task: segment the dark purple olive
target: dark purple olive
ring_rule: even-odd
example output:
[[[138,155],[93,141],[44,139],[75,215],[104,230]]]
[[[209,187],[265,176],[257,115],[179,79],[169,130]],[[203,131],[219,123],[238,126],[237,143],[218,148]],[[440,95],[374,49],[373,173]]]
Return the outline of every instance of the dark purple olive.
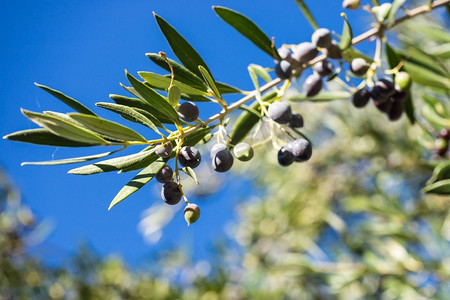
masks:
[[[182,193],[178,184],[174,182],[168,182],[163,185],[161,192],[161,197],[166,204],[173,205],[179,203],[182,197]]]
[[[391,121],[395,121],[400,119],[403,114],[404,110],[404,106],[403,101],[393,101],[392,105],[388,113],[388,116]]]
[[[325,28],[318,28],[313,34],[311,38],[312,43],[317,47],[324,48],[326,48],[330,46],[332,41],[332,36],[329,30]]]
[[[173,152],[173,147],[171,142],[168,142],[163,145],[158,145],[155,151],[155,152],[159,157],[163,158],[167,158],[171,156]]]
[[[164,165],[156,175],[155,177],[158,182],[163,183],[167,183],[171,181],[172,181],[173,173],[173,171],[171,167],[167,165]]]
[[[225,172],[231,169],[232,165],[233,165],[234,159],[230,151],[226,150],[221,150],[215,154],[212,160],[212,164],[213,168],[216,172],[221,172],[219,173]]]
[[[291,151],[285,147],[283,147],[279,150],[278,154],[277,159],[278,157],[278,163],[282,166],[287,166],[292,164],[295,160],[295,158]]]
[[[178,113],[180,117],[180,118],[187,122],[192,122],[196,120],[199,116],[199,110],[196,104],[192,102],[183,102],[178,108]]]
[[[293,52],[292,57],[292,59],[299,63],[306,63],[308,62],[317,56],[318,52],[314,44],[308,42],[304,42],[297,45],[297,46]]]
[[[312,155],[312,147],[309,141],[303,138],[302,138],[289,142],[286,146],[286,148],[294,155],[296,163],[297,162],[302,162],[306,161],[310,159]]]
[[[270,103],[268,110],[268,114],[271,119],[280,124],[287,124],[291,118],[291,108],[288,103],[284,102],[275,102],[271,104]]]
[[[289,122],[289,125],[293,128],[299,128],[303,127],[304,123],[304,121],[302,115],[297,113],[293,113]]]
[[[322,78],[315,74],[311,74],[313,75],[308,76],[305,81],[303,85],[303,90],[306,96],[308,97],[312,97],[316,95],[321,91],[322,87]]]
[[[325,54],[326,54],[328,58],[334,59],[338,59],[342,58],[341,49],[340,49],[337,41],[333,40],[330,46],[326,48]]]
[[[441,129],[439,133],[440,138],[444,139],[448,141],[450,140],[450,129],[446,129],[448,128],[444,129]]]
[[[291,64],[287,61],[285,60],[281,60],[275,67],[275,73],[277,77],[284,80],[289,79],[292,75],[292,68]]]
[[[323,60],[323,61],[316,63],[313,68],[321,77],[325,77],[330,75],[333,73],[334,69],[334,67],[332,63],[328,60]]]
[[[213,146],[212,147],[210,151],[210,155],[212,159],[215,155],[217,153],[222,150],[227,150],[227,145],[226,145],[222,143],[218,143]]]
[[[354,75],[359,76],[363,76],[366,74],[370,67],[370,64],[365,60],[362,58],[356,58],[352,60],[350,64],[350,70]]]
[[[370,92],[365,88],[363,88],[354,93],[354,94],[352,98],[352,102],[355,107],[357,108],[361,108],[365,106],[366,106],[370,99]]]
[[[180,163],[183,167],[188,167],[195,168],[200,164],[201,160],[201,155],[199,151],[194,147],[189,146],[185,146],[181,148],[179,152],[178,159]]]

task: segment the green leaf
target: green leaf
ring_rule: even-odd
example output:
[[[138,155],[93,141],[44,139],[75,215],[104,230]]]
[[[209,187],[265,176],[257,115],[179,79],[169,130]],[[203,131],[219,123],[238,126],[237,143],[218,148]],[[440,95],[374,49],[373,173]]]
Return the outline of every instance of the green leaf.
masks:
[[[179,123],[179,117],[177,112],[170,104],[165,98],[143,83],[135,78],[130,74],[126,71],[126,76],[131,84],[139,94],[141,99],[146,101],[154,108],[159,111],[170,119],[175,123]]]
[[[231,94],[238,93],[242,93],[242,91],[241,90],[237,88],[224,83],[218,82],[216,81],[217,88],[219,89],[220,93],[225,94]]]
[[[183,145],[186,146],[194,146],[198,144],[214,127],[205,127],[207,128],[202,128],[197,130],[190,134],[186,136]]]
[[[395,21],[395,16],[397,12],[405,2],[407,0],[393,0],[392,5],[387,19],[387,23],[390,27]]]
[[[74,119],[83,124],[90,129],[101,134],[117,139],[128,141],[139,141],[146,142],[146,139],[138,133],[131,129],[120,124],[95,116],[83,114],[70,113],[69,116]]]
[[[317,30],[319,27],[316,21],[311,12],[303,0],[295,0],[295,1],[306,18],[311,26],[312,26],[314,30]]]
[[[147,167],[148,166],[159,158],[154,151],[152,151],[153,153],[138,163],[124,168],[119,171],[118,173],[123,173],[133,171],[140,170]],[[145,152],[155,147],[152,145],[146,148],[139,152]],[[174,147],[175,147],[175,143],[173,142]]]
[[[201,57],[193,47],[170,25],[162,18],[158,15],[154,14],[157,23],[169,44],[173,52],[184,66],[199,77],[202,77],[197,67],[200,65],[204,67],[211,73],[208,68],[206,64]]]
[[[158,132],[158,130],[155,123],[146,116],[140,112],[139,112],[137,108],[134,108],[119,104],[100,102],[95,104],[97,105],[96,106],[115,112],[128,117],[131,120],[137,123],[139,123],[157,132]],[[158,123],[159,127],[163,127],[163,125]]]
[[[157,89],[162,90],[166,90],[169,88],[171,80],[170,78],[163,76],[150,72],[138,72],[141,78],[143,78],[148,84]],[[179,81],[174,80],[174,85],[176,85],[180,90],[182,92],[189,95],[197,95],[204,96],[209,94],[204,91],[194,88]]]
[[[342,100],[349,99],[352,97],[352,93],[345,91],[324,91],[313,97],[306,97],[303,93],[299,93],[289,97],[288,100],[291,101],[302,101],[321,102],[326,102],[338,100]]]
[[[201,90],[206,91],[207,87],[199,76],[192,72],[188,69],[175,61],[167,58],[172,66],[176,81],[182,82],[197,89]],[[166,62],[159,54],[153,53],[148,53],[145,55],[157,65],[169,72],[171,72],[169,65]]]
[[[31,143],[34,144],[43,145],[63,147],[82,147],[95,146],[96,144],[87,143],[70,140],[54,134],[46,129],[42,128],[36,128],[38,129],[33,129],[18,131],[7,135],[2,138],[6,139],[19,142]]]
[[[196,183],[198,186],[199,184],[199,182],[196,176],[195,172],[192,168],[188,167],[183,167],[181,170],[187,175],[191,177]]]
[[[416,64],[411,62],[405,62],[404,66],[405,70],[409,73],[412,79],[415,83],[427,86],[439,88],[446,90],[450,90],[450,78],[446,76],[443,76],[437,73],[436,73],[429,69]]]
[[[84,143],[87,143],[97,145],[105,145],[109,143],[101,137],[83,128],[51,115],[47,115],[29,111],[22,109],[22,113],[29,119],[38,125],[43,127],[55,134],[64,137],[64,138]]]
[[[69,97],[62,93],[56,90],[50,88],[46,86],[35,83],[35,85],[54,96],[55,97],[70,107],[77,111],[81,113],[93,115],[96,115],[92,111],[78,101],[70,97]]]
[[[265,81],[268,82],[270,82],[272,79],[270,75],[266,69],[259,65],[254,64],[250,64],[249,67],[249,68],[253,70],[253,72]]]
[[[438,181],[430,185],[426,186],[423,190],[424,193],[441,194],[450,194],[450,179],[448,179],[444,180]]]
[[[246,110],[242,112],[236,121],[233,127],[233,130],[231,134],[231,144],[235,145],[242,141],[248,134],[258,122],[261,118],[261,116],[252,112],[255,111],[259,112],[261,109],[260,104],[256,101],[250,106],[249,111]],[[276,92],[270,92],[261,99],[266,102],[271,102],[276,98],[277,94]]]
[[[389,65],[390,68],[393,69],[397,67],[401,61],[401,58],[391,46],[387,43],[385,43],[385,46],[386,54]],[[415,119],[414,110],[415,112],[414,104],[411,96],[412,91],[410,87],[406,92],[408,92],[408,97],[405,101],[404,104],[405,112],[411,124],[415,124]],[[400,71],[404,71],[403,65],[400,69]]]
[[[167,159],[159,158],[158,159],[141,171],[120,190],[110,204],[108,210],[122,201],[137,191],[153,179],[166,163]]]
[[[217,99],[222,99],[222,97],[219,90],[218,89],[213,78],[210,74],[203,66],[199,65],[198,67],[201,74],[206,83],[213,93]]]
[[[340,15],[343,17],[344,23],[343,29],[340,42],[339,44],[339,48],[342,50],[344,50],[348,48],[352,45],[353,34],[352,29],[349,23],[345,14],[343,13]]]
[[[175,85],[173,85],[169,87],[168,92],[168,97],[170,104],[174,107],[178,104],[181,98],[181,92],[179,87]]]
[[[430,23],[430,26],[423,26],[422,22],[411,22],[407,25],[409,26],[431,39],[436,39],[439,44],[443,43],[450,42],[450,34],[448,30],[448,29],[439,28],[431,25]]]
[[[430,55],[435,57],[439,59],[447,60],[450,59],[450,43],[446,43],[444,44],[438,45],[431,48],[428,51]]]
[[[161,123],[172,124],[174,123],[167,117],[162,114],[147,103],[147,102],[137,98],[132,98],[124,96],[111,94],[109,97],[118,104],[124,105],[134,109],[144,115],[149,119],[157,126],[163,128]]]
[[[439,180],[448,179],[450,179],[450,159],[439,164],[435,167],[433,171],[433,175],[431,177],[427,182],[428,185],[433,183]]]
[[[116,171],[124,169],[139,163],[147,158],[153,154],[155,150],[150,150],[146,151],[140,152],[133,154],[116,158],[110,159],[92,164],[73,169],[68,172],[69,174],[84,175],[88,175],[100,173],[105,172]]]
[[[450,119],[439,116],[430,105],[424,105],[421,110],[422,114],[422,115],[429,123],[438,128],[450,128]]]
[[[98,154],[80,157],[72,158],[57,160],[46,161],[34,162],[24,162],[21,164],[22,166],[27,165],[55,165],[70,164],[89,161],[106,157],[124,149],[125,148],[122,148],[117,150]]]
[[[397,53],[401,55],[403,60],[419,65],[432,71],[443,76],[449,77],[449,73],[437,59],[431,56],[427,53],[413,45],[409,45],[411,46],[406,50],[401,49],[397,49]]]
[[[272,57],[278,60],[281,60],[277,51],[274,51],[272,47],[272,42],[269,38],[255,23],[245,16],[233,10],[229,9],[225,7],[217,6],[212,6],[217,15],[243,35],[258,47]]]

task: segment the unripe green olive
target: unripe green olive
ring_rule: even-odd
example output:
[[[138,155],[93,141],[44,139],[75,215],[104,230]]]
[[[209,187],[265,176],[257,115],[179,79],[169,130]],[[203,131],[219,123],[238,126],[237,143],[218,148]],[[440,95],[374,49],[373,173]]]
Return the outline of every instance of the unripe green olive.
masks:
[[[200,215],[200,208],[195,204],[191,203],[187,205],[184,210],[184,217],[189,226],[190,224],[194,223],[199,219]]]
[[[412,83],[410,75],[406,72],[404,71],[402,71],[395,75],[395,79],[394,81],[400,90],[404,91],[409,89]]]
[[[392,6],[392,4],[390,3],[384,3],[379,6],[376,6],[372,8],[372,10],[376,17],[379,22],[383,22],[387,17],[389,13]]]
[[[252,159],[254,154],[254,150],[253,149],[249,144],[245,143],[239,143],[234,147],[233,151],[236,158],[241,161],[248,161]]]

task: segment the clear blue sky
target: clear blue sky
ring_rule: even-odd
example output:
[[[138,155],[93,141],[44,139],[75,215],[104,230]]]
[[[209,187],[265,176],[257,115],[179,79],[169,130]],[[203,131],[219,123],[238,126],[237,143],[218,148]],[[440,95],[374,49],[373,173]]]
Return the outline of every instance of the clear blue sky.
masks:
[[[107,101],[110,93],[127,94],[118,84],[125,81],[124,68],[133,74],[143,70],[162,72],[143,55],[148,52],[165,51],[169,57],[174,58],[152,15],[153,10],[174,26],[197,50],[208,64],[217,79],[244,89],[251,89],[251,82],[247,74],[247,67],[250,62],[272,67],[273,61],[216,16],[211,5],[223,5],[241,12],[253,19],[269,36],[275,36],[277,43],[298,43],[309,39],[312,31],[293,0],[273,1],[149,1],[139,0],[119,1],[115,0],[101,1],[29,1],[3,1],[0,16],[0,67],[0,111],[4,115],[0,135],[37,127],[20,114],[20,107],[35,111],[51,110],[65,112],[71,110],[32,84],[36,82],[55,88],[82,102],[103,116],[114,119],[113,114],[95,108],[94,102]],[[244,195],[238,192],[244,184],[228,178],[227,189],[201,202],[202,219],[196,224],[187,229],[180,211],[164,232],[164,236],[156,246],[146,246],[137,228],[141,212],[160,199],[156,183],[150,184],[110,211],[106,209],[116,193],[134,175],[109,173],[82,177],[66,174],[71,165],[52,167],[30,166],[19,167],[21,162],[57,159],[101,152],[105,149],[71,149],[25,144],[1,140],[0,164],[10,175],[22,193],[24,200],[37,214],[39,218],[51,220],[55,226],[51,234],[37,251],[45,257],[53,259],[65,258],[83,240],[87,241],[102,255],[119,253],[131,264],[141,261],[151,252],[180,242],[196,253],[196,258],[205,258],[214,238],[225,235],[224,224],[233,217],[233,207]],[[343,21],[339,15],[341,2],[337,0],[317,1],[307,1],[321,26],[340,32]],[[356,33],[362,32],[360,13],[349,12],[349,17]],[[209,106],[201,110],[203,118],[212,112]]]

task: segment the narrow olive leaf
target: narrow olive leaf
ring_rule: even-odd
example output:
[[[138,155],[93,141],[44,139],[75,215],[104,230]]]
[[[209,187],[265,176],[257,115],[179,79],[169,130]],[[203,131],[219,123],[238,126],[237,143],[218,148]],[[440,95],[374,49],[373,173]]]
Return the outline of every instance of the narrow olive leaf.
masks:
[[[155,18],[157,23],[169,44],[173,52],[184,66],[199,77],[202,77],[197,67],[200,65],[204,67],[209,71],[209,69],[204,61],[195,49],[188,43],[186,39],[175,30],[169,23],[159,16],[154,13]]]
[[[36,86],[40,88],[49,93],[67,105],[77,111],[81,113],[93,115],[95,115],[95,113],[85,106],[78,101],[70,97],[69,97],[62,93],[56,90],[50,88],[46,86],[35,83]]]
[[[217,15],[243,35],[258,47],[272,57],[278,60],[281,60],[277,51],[274,51],[272,47],[272,42],[270,39],[255,23],[245,16],[235,11],[225,7],[217,6],[212,6]]]
[[[215,96],[218,99],[222,99],[222,97],[219,90],[218,89],[213,78],[210,74],[203,66],[199,65],[198,68],[202,76],[209,88]]]
[[[100,103],[96,103],[96,106],[115,112],[128,117],[131,120],[135,122],[143,125],[157,132],[159,132],[157,128],[155,123],[151,121],[148,117],[143,114],[136,108],[129,107],[125,105],[110,103],[98,102]],[[158,124],[160,125],[159,127],[163,126],[162,124]]]
[[[100,173],[104,172],[117,171],[129,167],[138,163],[145,159],[155,152],[151,150],[149,151],[140,152],[133,154],[129,155],[110,159],[92,164],[73,169],[68,172],[69,174],[82,175],[88,175]]]
[[[303,0],[295,0],[295,1],[306,18],[311,26],[312,26],[314,30],[317,30],[319,27],[316,21],[311,12]]]
[[[358,50],[352,47],[350,47],[342,51],[342,57],[345,61],[350,63],[353,59],[358,58],[362,58],[366,61],[370,63],[374,62],[373,61],[373,59],[365,55]]]
[[[122,173],[139,170],[145,168],[151,164],[159,158],[156,154],[156,153],[153,152],[153,153],[138,163],[124,168],[119,171],[118,173]]]
[[[173,85],[168,88],[168,97],[170,104],[174,107],[178,104],[181,98],[181,92],[179,87],[175,85]]]
[[[196,176],[196,175],[195,171],[192,168],[188,167],[183,167],[181,170],[187,175],[193,179],[196,183],[198,186],[199,184],[199,182]]]
[[[301,101],[322,102],[326,102],[338,100],[342,100],[349,99],[352,97],[352,93],[345,91],[324,91],[313,97],[308,97],[306,96],[302,93],[295,94],[289,97],[288,98],[289,101]]]
[[[255,64],[251,64],[250,63],[249,68],[253,69],[256,75],[257,75],[265,81],[268,82],[272,81],[272,79],[269,73],[266,69],[259,65]]]
[[[224,83],[218,82],[216,80],[216,83],[217,87],[222,94],[227,94],[242,93],[242,91],[241,90],[237,88]]]
[[[148,166],[140,172],[121,189],[117,194],[110,204],[108,210],[109,210],[116,205],[137,191],[151,181],[162,168],[166,163],[167,159],[158,158],[157,160]]]
[[[401,58],[391,46],[387,43],[385,43],[385,50],[389,66],[392,69],[396,68],[402,60],[401,59]],[[414,112],[415,110],[414,105],[411,93],[412,91],[410,87],[406,92],[408,92],[408,97],[404,102],[404,104],[405,112],[411,124],[415,124],[415,117]],[[404,71],[404,67],[402,66],[400,70],[400,71]]]
[[[343,29],[340,42],[339,44],[339,48],[342,50],[344,50],[348,48],[352,45],[353,34],[352,29],[349,23],[345,14],[343,13],[340,15],[343,17],[344,23]]]
[[[450,179],[448,179],[444,180],[438,181],[430,185],[426,186],[423,190],[424,193],[439,194],[450,194]]]
[[[129,81],[139,94],[141,99],[146,101],[154,108],[169,118],[175,123],[179,123],[179,117],[177,112],[170,104],[165,98],[156,92],[151,88],[140,81],[127,72],[126,71],[126,75]]]
[[[110,95],[110,98],[118,104],[130,107],[143,114],[153,122],[157,126],[163,128],[162,123],[169,124],[173,124],[173,122],[147,103],[147,102],[137,98],[132,98],[124,96],[116,95]]]
[[[436,39],[439,44],[443,43],[450,42],[450,34],[448,30],[448,29],[441,28],[433,26],[423,26],[423,23],[419,22],[413,22],[408,24],[408,26],[419,32],[430,39]]]
[[[199,129],[195,131],[187,136],[185,138],[183,145],[188,146],[194,146],[200,142],[214,127],[212,126],[213,127],[208,127]]]
[[[166,91],[169,88],[171,80],[170,78],[157,74],[150,72],[138,72],[139,76],[145,80],[148,84],[157,89]],[[174,79],[174,83],[180,90],[182,92],[189,95],[198,95],[203,96],[208,94],[207,92],[195,88]]]
[[[126,141],[139,141],[146,142],[146,140],[143,136],[131,129],[120,124],[95,116],[83,114],[70,113],[69,116],[83,124],[90,129],[98,133],[118,139]]]
[[[231,134],[231,144],[235,145],[242,141],[248,134],[258,122],[261,118],[260,114],[255,114],[253,111],[260,112],[261,108],[258,102],[256,100],[249,108],[251,111],[243,111],[238,118],[233,126],[233,130]],[[263,97],[262,100],[265,102],[271,102],[276,98],[277,94],[276,92],[271,92]]]
[[[431,184],[439,180],[448,179],[450,179],[450,159],[439,164],[434,168],[433,173],[429,180],[427,181],[427,185]]]
[[[122,150],[126,148],[122,148],[117,150],[98,154],[80,157],[64,159],[47,161],[33,162],[24,162],[21,164],[22,166],[29,165],[57,165],[70,164],[84,162],[93,160],[98,159],[109,156]]]
[[[38,125],[43,127],[55,134],[71,140],[98,145],[104,145],[109,144],[108,142],[99,136],[83,128],[56,117],[29,111],[27,110],[21,109],[22,113],[29,119]]]
[[[422,116],[430,123],[435,126],[439,128],[450,128],[450,119],[439,116],[433,109],[430,105],[424,105],[421,110]]]
[[[2,138],[6,139],[19,142],[30,143],[40,145],[54,146],[63,147],[81,147],[96,146],[96,144],[74,141],[54,134],[46,129],[42,128],[36,128],[38,129],[33,129],[18,131],[7,135]]]
[[[176,80],[184,83],[197,89],[205,91],[207,90],[207,87],[199,76],[192,72],[188,69],[175,61],[167,58],[172,66],[174,75]],[[153,62],[160,67],[166,70],[166,71],[171,72],[170,68],[166,61],[158,54],[154,53],[146,53],[146,56]]]
[[[443,76],[450,77],[448,70],[446,70],[442,63],[437,59],[431,56],[431,55],[416,47],[409,47],[408,50],[398,49],[397,51],[399,55],[401,55],[402,59],[409,62],[413,63],[428,69],[438,74]]]
[[[393,0],[392,5],[387,18],[387,23],[390,27],[395,21],[395,17],[397,12],[402,6],[405,2],[407,0]]]
[[[439,59],[445,60],[450,59],[450,43],[446,43],[444,44],[438,45],[433,47],[429,49],[429,54]]]
[[[411,62],[405,62],[404,67],[407,72],[408,72],[412,79],[415,83],[423,85],[432,87],[439,88],[449,91],[450,89],[450,78],[446,76],[443,76],[432,71],[431,70]]]

